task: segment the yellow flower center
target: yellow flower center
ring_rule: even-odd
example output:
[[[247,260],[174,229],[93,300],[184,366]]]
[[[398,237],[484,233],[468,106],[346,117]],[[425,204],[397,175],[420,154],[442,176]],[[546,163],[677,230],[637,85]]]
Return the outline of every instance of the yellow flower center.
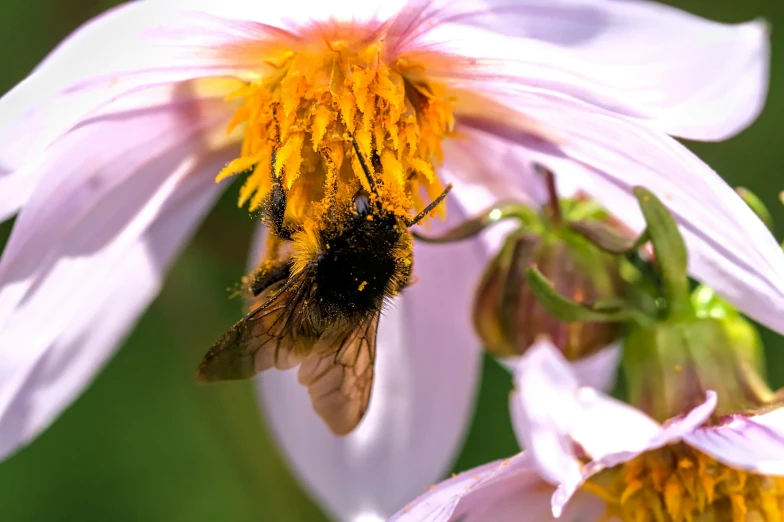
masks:
[[[321,201],[326,195],[339,193],[340,186],[357,182],[367,184],[353,150],[351,135],[355,137],[375,179],[383,186],[384,199],[395,202],[394,211],[401,214],[424,208],[426,201],[419,189],[424,187],[428,200],[441,193],[442,187],[434,173],[434,167],[442,161],[441,140],[451,132],[453,125],[452,103],[443,86],[407,77],[406,71],[416,70],[401,61],[385,64],[382,41],[357,47],[346,41],[324,40],[325,44],[285,53],[281,63],[269,63],[271,73],[260,80],[246,85],[232,94],[231,99],[241,98],[241,104],[230,126],[230,131],[238,125],[245,125],[244,138],[240,156],[228,164],[219,174],[217,180],[240,173],[248,175],[240,193],[240,206],[248,203],[250,212],[259,209],[271,188],[273,168],[288,192],[286,217],[302,223],[310,214],[310,203]]]
[[[679,444],[648,452],[622,465],[602,473],[585,485],[584,489],[599,495],[609,503],[605,519],[635,522],[776,522],[784,520],[784,477],[775,477],[752,474],[729,467],[683,444]]]

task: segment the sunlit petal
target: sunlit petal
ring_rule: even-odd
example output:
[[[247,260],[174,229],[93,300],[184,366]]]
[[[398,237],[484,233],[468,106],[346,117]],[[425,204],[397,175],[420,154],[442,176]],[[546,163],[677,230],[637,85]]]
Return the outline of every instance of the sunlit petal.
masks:
[[[672,135],[701,140],[722,140],[735,134],[754,121],[763,107],[767,93],[769,61],[769,29],[763,21],[732,25],[713,22],[656,2],[615,0],[536,0],[518,3],[491,0],[480,4],[453,2],[436,15],[441,24],[422,33],[421,40],[427,44],[473,59],[464,67],[448,66],[439,72],[457,80],[474,77],[486,83],[514,85],[522,91],[562,93],[617,113],[628,115]],[[467,38],[467,28],[477,33]]]
[[[28,442],[49,425],[66,406],[88,385],[159,290],[162,279],[172,261],[214,201],[219,188],[206,174],[219,168],[230,156],[222,154],[197,162],[183,158],[183,150],[174,150],[145,164],[133,179],[140,189],[145,183],[155,194],[149,199],[136,199],[130,194],[120,195],[116,189],[107,195],[106,203],[112,205],[111,209],[95,207],[81,219],[74,219],[66,236],[50,245],[37,245],[34,238],[16,259],[27,259],[30,271],[25,282],[30,283],[23,300],[3,318],[8,321],[0,336],[0,456],[4,456]],[[12,277],[21,273],[12,267],[4,273],[3,282],[15,286],[23,282]],[[24,255],[39,250],[42,255],[39,262]],[[10,297],[2,295],[0,302],[6,302]],[[42,233],[39,242],[49,237]]]
[[[734,415],[724,420],[720,425],[703,427],[685,435],[683,439],[696,448],[725,464],[748,471],[765,475],[784,475],[784,409],[780,408],[767,413],[749,416],[743,415]]]

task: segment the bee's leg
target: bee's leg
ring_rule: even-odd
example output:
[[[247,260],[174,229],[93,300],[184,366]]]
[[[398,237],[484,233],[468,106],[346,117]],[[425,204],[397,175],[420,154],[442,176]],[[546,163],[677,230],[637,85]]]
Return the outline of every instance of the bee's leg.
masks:
[[[285,223],[285,213],[287,202],[287,197],[282,182],[282,175],[276,173],[275,165],[276,161],[276,150],[273,149],[270,165],[270,170],[272,181],[272,187],[263,204],[263,222],[268,225],[274,234],[282,240],[290,240],[294,230]]]
[[[256,297],[272,285],[289,277],[292,264],[291,260],[278,261],[276,260],[268,260],[261,263],[261,265],[250,277],[249,288],[253,296]]]

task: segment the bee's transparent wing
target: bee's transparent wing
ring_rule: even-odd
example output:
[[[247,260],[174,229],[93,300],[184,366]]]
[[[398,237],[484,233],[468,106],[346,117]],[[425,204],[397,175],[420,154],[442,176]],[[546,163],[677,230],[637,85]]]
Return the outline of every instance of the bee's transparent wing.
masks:
[[[287,280],[270,285],[260,296],[263,303],[237,323],[220,339],[211,347],[202,360],[197,371],[197,380],[202,383],[229,380],[247,379],[264,370],[274,367],[280,369],[289,369],[299,364],[309,351],[305,350],[296,350],[295,340],[292,334],[293,326],[300,318],[305,297],[309,287],[306,281],[308,275],[301,272]],[[299,339],[298,346],[305,344]]]
[[[336,435],[346,435],[355,428],[367,410],[373,381],[377,331],[380,312],[376,313],[355,329],[348,330],[326,342],[330,345],[324,346],[325,339],[320,339],[314,349],[315,353],[302,362],[299,372],[299,382],[307,387],[314,409]]]

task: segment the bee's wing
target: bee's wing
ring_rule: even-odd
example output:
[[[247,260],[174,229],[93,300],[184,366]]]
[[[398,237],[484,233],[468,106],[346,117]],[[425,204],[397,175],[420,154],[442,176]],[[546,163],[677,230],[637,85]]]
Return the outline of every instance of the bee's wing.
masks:
[[[281,281],[272,285],[262,293],[262,298],[269,297],[265,302],[238,322],[220,339],[211,347],[202,360],[197,371],[197,380],[202,383],[229,380],[247,379],[268,368],[289,369],[299,364],[306,354],[296,350],[291,326],[299,320],[308,288],[306,273],[301,272],[285,281]]]
[[[326,349],[321,347],[323,340],[319,340],[313,354],[302,362],[299,372],[299,382],[307,387],[314,408],[336,435],[345,435],[352,431],[362,418],[368,406],[373,381],[377,331],[380,312],[376,313],[356,328],[348,330],[328,341],[331,346]]]

